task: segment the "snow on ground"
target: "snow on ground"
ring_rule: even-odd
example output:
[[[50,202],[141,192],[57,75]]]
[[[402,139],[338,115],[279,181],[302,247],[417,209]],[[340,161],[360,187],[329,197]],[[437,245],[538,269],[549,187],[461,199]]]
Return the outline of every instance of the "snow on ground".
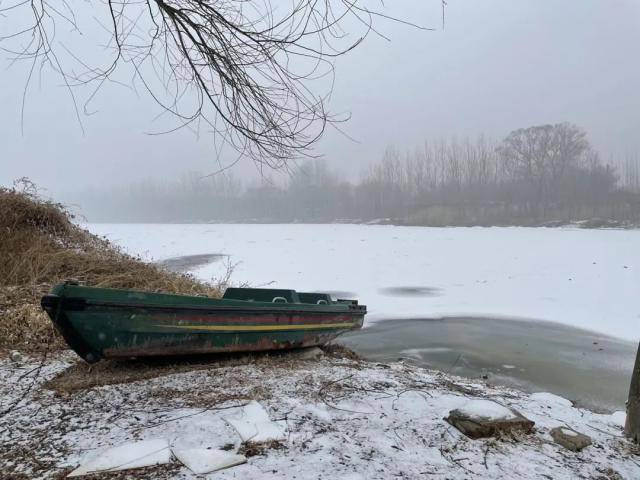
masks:
[[[174,459],[171,465],[132,473],[126,478],[223,479],[348,479],[355,480],[401,478],[467,479],[476,478],[507,479],[640,478],[640,461],[637,448],[623,438],[619,416],[603,415],[572,407],[570,402],[549,394],[530,395],[397,363],[385,365],[324,356],[311,362],[289,357],[260,357],[229,365],[219,365],[122,384],[99,386],[71,393],[49,391],[42,384],[77,361],[72,354],[62,354],[41,363],[36,359],[17,364],[6,359],[0,360],[0,461],[3,478],[58,478],[76,468],[80,461],[106,448],[132,442],[165,440],[174,449],[237,451],[249,457],[246,463],[203,477],[194,474]],[[486,399],[517,410],[537,423],[534,434],[513,438],[470,440],[442,419],[450,410],[474,403],[471,409],[486,412]],[[271,443],[262,449],[244,444],[225,418],[240,418],[249,404],[250,417],[264,417],[252,401],[259,402],[271,420],[286,424],[286,438],[281,442]],[[551,442],[550,429],[560,426],[592,436],[593,445],[576,454]]]
[[[630,340],[640,339],[640,230],[590,230],[566,228],[442,228],[348,225],[261,225],[215,224],[180,225],[89,224],[90,231],[107,236],[133,253],[156,260],[185,255],[216,253],[227,254],[231,263],[237,264],[232,280],[258,286],[268,285],[311,291],[340,291],[345,297],[354,294],[370,308],[367,322],[393,317],[430,317],[459,315],[517,317],[552,321],[592,330]],[[199,278],[220,277],[224,270],[224,262],[216,262],[194,271]]]
[[[516,418],[516,415],[511,410],[504,406],[489,400],[483,399],[476,399],[468,402],[461,406],[457,409],[461,414],[467,417],[494,420],[503,420]]]

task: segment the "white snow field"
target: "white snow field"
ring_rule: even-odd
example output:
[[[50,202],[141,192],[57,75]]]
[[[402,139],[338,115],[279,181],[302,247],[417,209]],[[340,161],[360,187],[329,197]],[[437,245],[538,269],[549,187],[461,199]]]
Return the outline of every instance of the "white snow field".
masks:
[[[170,224],[88,224],[89,231],[106,236],[130,252],[149,260],[161,260],[177,256],[201,254],[225,254],[235,267],[232,280],[256,286],[269,286],[309,291],[338,291],[340,296],[357,296],[369,309],[368,322],[389,318],[457,316],[507,317],[553,321],[630,340],[640,339],[640,230],[589,230],[573,228],[440,228],[352,225]],[[225,262],[216,262],[196,269],[193,273],[205,280],[224,275]]]

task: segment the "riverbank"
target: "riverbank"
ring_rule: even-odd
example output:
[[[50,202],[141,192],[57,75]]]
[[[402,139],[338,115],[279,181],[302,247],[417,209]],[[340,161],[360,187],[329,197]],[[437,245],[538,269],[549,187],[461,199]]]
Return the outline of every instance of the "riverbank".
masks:
[[[304,355],[250,356],[193,364],[176,362],[172,366],[117,364],[97,368],[128,371],[121,379],[103,372],[93,378],[111,379],[105,384],[79,384],[72,379],[91,376],[89,368],[68,351],[46,357],[0,358],[0,431],[2,478],[61,478],[98,449],[131,441],[163,439],[173,447],[223,448],[245,454],[247,463],[214,473],[208,478],[261,479],[319,478],[336,479],[440,478],[445,479],[486,478],[574,478],[631,479],[640,477],[640,461],[637,448],[622,437],[623,414],[605,415],[574,407],[569,401],[550,394],[532,394],[493,385],[491,381],[476,381],[424,369],[403,362],[375,363],[328,353],[306,360]],[[471,440],[442,419],[452,410],[474,399],[489,399],[520,412],[536,424],[533,434]],[[259,446],[243,443],[225,418],[252,401],[260,402],[271,418],[287,427],[285,439]],[[174,459],[168,465],[92,477],[106,479],[147,477],[173,479],[199,478]],[[591,436],[593,444],[580,452],[572,452],[552,442],[550,430],[561,425]]]

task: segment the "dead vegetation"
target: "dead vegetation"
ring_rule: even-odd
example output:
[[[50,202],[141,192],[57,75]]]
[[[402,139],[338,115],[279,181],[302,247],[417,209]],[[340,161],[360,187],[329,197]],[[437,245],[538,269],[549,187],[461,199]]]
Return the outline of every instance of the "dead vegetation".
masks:
[[[241,445],[237,453],[240,455],[243,455],[248,458],[256,456],[263,456],[267,455],[269,450],[284,450],[286,447],[284,443],[280,441],[276,440],[273,440],[265,442],[250,442],[252,441],[245,442]]]
[[[192,357],[153,357],[136,359],[106,360],[90,366],[83,361],[78,361],[45,383],[44,387],[62,395],[106,385],[124,384],[191,371],[225,368],[249,364],[257,364],[270,361],[267,353],[253,353],[251,354],[221,354],[203,355]]]
[[[340,359],[346,359],[358,362],[364,359],[354,351],[343,345],[336,343],[331,343],[322,346],[321,348],[325,355],[335,358]]]
[[[61,204],[42,199],[31,182],[23,178],[18,187],[0,189],[0,350],[16,349],[32,352],[60,348],[64,345],[45,313],[40,309],[40,298],[56,284],[68,279],[73,279],[93,286],[132,289],[194,295],[219,296],[220,291],[217,286],[200,282],[191,276],[167,271],[156,265],[150,264],[126,254],[105,239],[92,234],[74,223],[74,216]]]

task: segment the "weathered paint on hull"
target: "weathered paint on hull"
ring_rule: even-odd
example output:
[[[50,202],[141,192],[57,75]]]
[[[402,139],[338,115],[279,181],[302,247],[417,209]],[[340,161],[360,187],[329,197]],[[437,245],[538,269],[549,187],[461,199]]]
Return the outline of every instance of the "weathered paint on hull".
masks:
[[[186,305],[174,307],[159,303],[133,306],[122,304],[100,302],[94,299],[84,303],[75,298],[53,295],[43,300],[43,305],[69,345],[83,358],[91,363],[103,358],[148,356],[155,355],[182,355],[227,352],[260,351],[306,347],[324,344],[344,332],[362,327],[365,310],[346,310],[342,308],[321,308],[315,305],[278,307],[270,306],[273,311],[269,312],[264,305],[254,304],[242,307],[244,303],[218,301],[209,308],[199,305],[190,307]]]
[[[218,315],[208,318],[201,316],[195,321],[187,315],[161,315],[133,313],[124,309],[119,312],[90,311],[67,313],[69,324],[88,345],[93,357],[103,358],[154,355],[169,355],[226,352],[258,351],[306,347],[324,344],[346,331],[363,326],[361,322],[349,317],[328,315],[323,318],[312,318],[312,322],[297,315],[280,315],[262,316],[258,319],[254,316]],[[263,330],[265,326],[281,328],[277,330]]]

